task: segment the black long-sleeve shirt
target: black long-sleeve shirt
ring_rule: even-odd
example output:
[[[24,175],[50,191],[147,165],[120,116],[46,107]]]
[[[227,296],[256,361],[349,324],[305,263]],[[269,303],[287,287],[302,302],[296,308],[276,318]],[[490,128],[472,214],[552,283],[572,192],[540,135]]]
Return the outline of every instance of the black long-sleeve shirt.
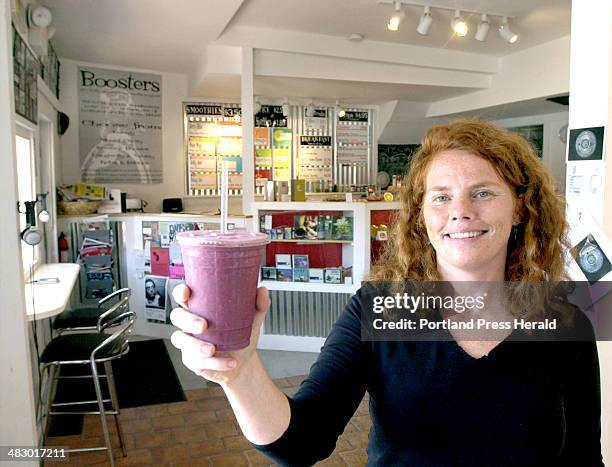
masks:
[[[455,341],[419,342],[364,342],[361,338],[361,293],[358,291],[334,325],[317,361],[295,395],[289,399],[291,414],[289,427],[279,439],[268,445],[255,447],[280,465],[298,466],[310,465],[329,456],[335,448],[337,439],[352,416],[367,390],[370,395],[371,426],[368,447],[368,466],[582,466],[601,466],[599,366],[595,342],[521,342],[505,339],[486,356],[476,359],[467,354]],[[582,315],[583,324],[592,333],[588,320]]]

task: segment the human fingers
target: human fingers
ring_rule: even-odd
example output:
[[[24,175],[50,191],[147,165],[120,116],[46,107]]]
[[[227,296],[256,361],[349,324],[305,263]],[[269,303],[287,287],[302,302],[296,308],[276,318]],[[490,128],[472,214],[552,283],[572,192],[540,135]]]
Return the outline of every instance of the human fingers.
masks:
[[[257,290],[256,307],[258,311],[266,311],[269,309],[271,302],[269,295],[268,289],[265,287],[259,287]]]
[[[184,284],[179,284],[174,288],[172,293],[174,300],[178,303],[183,307],[186,307],[186,303],[190,296],[190,289]]]
[[[228,371],[234,369],[237,365],[236,359],[231,357],[213,357],[215,350],[214,345],[199,340],[180,331],[175,331],[170,338],[173,345],[181,350],[183,363],[186,367],[195,372],[199,372],[204,370],[221,371]]]
[[[177,348],[184,352],[191,353],[199,353],[207,357],[212,356],[215,352],[215,346],[212,344],[201,340],[181,331],[175,331],[171,336],[171,343]]]
[[[201,334],[207,327],[207,323],[205,319],[201,317],[180,308],[176,308],[171,311],[170,317],[172,324],[187,333],[194,334]]]

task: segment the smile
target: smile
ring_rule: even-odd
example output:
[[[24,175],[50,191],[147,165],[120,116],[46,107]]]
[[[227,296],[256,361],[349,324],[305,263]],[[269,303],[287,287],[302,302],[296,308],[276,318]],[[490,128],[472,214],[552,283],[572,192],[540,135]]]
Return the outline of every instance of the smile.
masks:
[[[472,231],[468,232],[464,232],[450,233],[445,235],[453,239],[458,239],[471,238],[478,237],[487,232],[485,231]]]

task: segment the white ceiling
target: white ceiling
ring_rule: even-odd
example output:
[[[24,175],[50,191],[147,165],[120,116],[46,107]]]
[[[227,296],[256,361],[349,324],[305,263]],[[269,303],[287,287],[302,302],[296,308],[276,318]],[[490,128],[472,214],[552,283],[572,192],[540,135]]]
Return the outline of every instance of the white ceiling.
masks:
[[[244,0],[41,0],[53,13],[53,24],[57,31],[52,41],[60,57],[76,60],[179,73],[190,73],[200,58],[207,44],[217,39]]]
[[[571,0],[431,0],[428,4],[473,11],[503,14],[513,17],[511,26],[521,37],[513,46],[501,40],[492,26],[487,42],[481,43],[472,38],[479,14],[463,13],[470,21],[471,33],[465,38],[452,37],[449,25],[452,12],[433,8],[434,23],[427,37],[416,34],[415,27],[422,10],[421,6],[405,6],[406,18],[396,34],[387,30],[385,24],[393,9],[389,4],[378,4],[376,0],[64,0],[37,0],[51,9],[57,33],[52,41],[60,57],[89,62],[188,74],[194,73],[204,56],[206,46],[213,42],[223,43],[224,33],[244,27],[253,27],[345,37],[352,33],[362,33],[368,40],[439,48],[491,55],[501,56],[567,35],[570,31],[570,14]],[[398,99],[416,102],[430,102],[455,96],[467,92],[457,88],[272,77],[255,77],[255,94],[271,97],[285,96],[351,100],[366,104]],[[202,95],[209,97],[239,97],[240,84],[238,76],[221,75],[209,77]],[[491,17],[493,25],[499,23],[500,17]],[[421,0],[413,0],[413,4],[426,4]]]
[[[571,0],[410,0],[413,5],[404,5],[406,16],[397,32],[387,31],[386,24],[394,10],[391,4],[379,4],[375,0],[246,0],[229,26],[252,26],[346,37],[352,33],[361,33],[369,40],[400,43],[501,56],[567,35],[570,31],[570,16]],[[431,12],[434,19],[428,36],[421,36],[416,31],[418,20],[425,4],[442,6],[453,9],[460,8],[466,11],[485,13],[495,13],[512,17],[511,27],[519,36],[517,43],[511,45],[501,39],[494,29],[501,21],[500,17],[489,17],[492,26],[486,42],[477,41],[472,37],[481,15],[473,13],[463,13],[464,18],[468,20],[470,31],[467,37],[453,37],[450,26],[454,11],[432,8]]]

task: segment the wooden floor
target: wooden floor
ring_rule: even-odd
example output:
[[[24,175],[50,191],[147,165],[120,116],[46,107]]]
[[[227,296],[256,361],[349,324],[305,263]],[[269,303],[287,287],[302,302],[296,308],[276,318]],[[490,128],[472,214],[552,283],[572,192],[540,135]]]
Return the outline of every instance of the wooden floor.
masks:
[[[113,420],[109,418],[116,465],[133,465],[198,466],[229,467],[274,465],[270,460],[255,450],[243,436],[221,388],[212,387],[185,391],[188,399],[184,402],[127,409],[121,411],[120,419],[126,442],[128,457],[123,457],[120,450]],[[367,460],[365,449],[367,443],[370,420],[366,396],[338,441],[334,453],[326,460],[315,465],[321,466],[364,466]],[[47,446],[86,447],[103,444],[99,415],[90,415],[85,417],[84,427],[82,435],[48,438]],[[108,465],[107,452],[71,453],[68,462],[54,462],[47,465],[62,465],[99,466]],[[275,380],[278,387],[290,396],[294,393],[305,376],[299,376]]]

